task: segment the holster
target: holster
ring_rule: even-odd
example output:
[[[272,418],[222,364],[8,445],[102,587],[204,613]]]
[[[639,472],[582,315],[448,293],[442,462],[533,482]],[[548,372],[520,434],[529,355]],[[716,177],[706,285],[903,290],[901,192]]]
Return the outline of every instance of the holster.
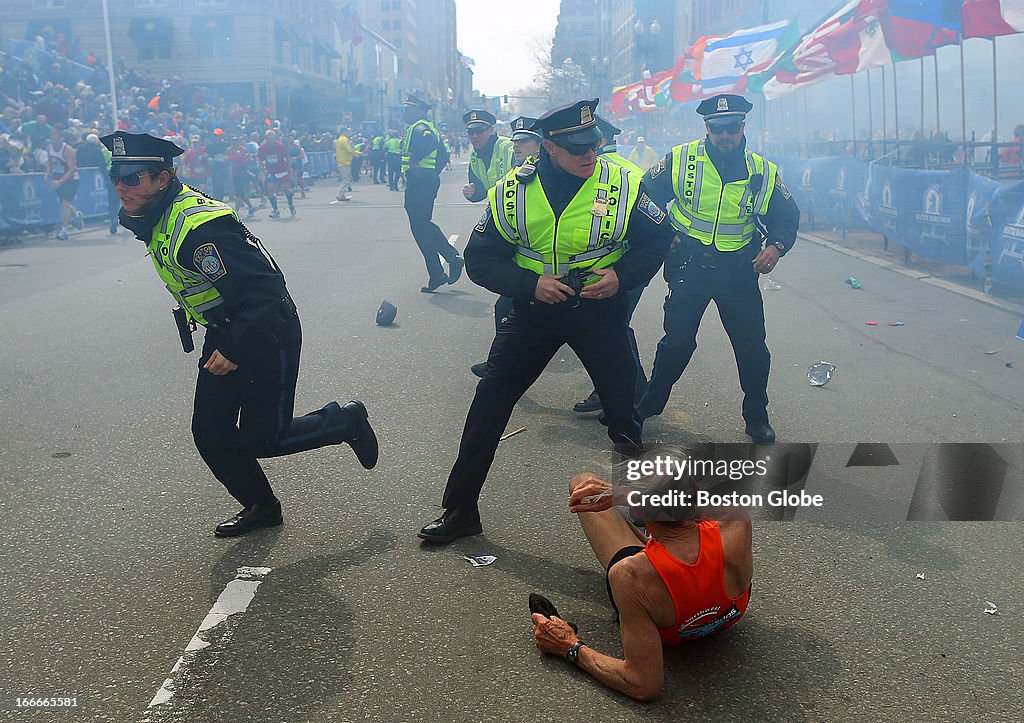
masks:
[[[196,327],[195,323],[189,319],[184,309],[179,306],[171,311],[172,312],[184,353],[190,353],[195,349],[192,334]]]

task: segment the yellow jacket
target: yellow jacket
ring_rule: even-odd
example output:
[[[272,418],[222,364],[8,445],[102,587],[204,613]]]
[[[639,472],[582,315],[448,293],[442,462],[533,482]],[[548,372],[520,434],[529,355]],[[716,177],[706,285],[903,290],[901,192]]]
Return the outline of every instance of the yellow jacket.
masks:
[[[660,157],[650,146],[646,145],[641,150],[639,146],[633,148],[628,158],[628,160],[647,171],[659,162]]]
[[[338,167],[350,166],[353,158],[355,154],[355,150],[346,135],[342,134],[337,138],[335,146],[336,163]]]

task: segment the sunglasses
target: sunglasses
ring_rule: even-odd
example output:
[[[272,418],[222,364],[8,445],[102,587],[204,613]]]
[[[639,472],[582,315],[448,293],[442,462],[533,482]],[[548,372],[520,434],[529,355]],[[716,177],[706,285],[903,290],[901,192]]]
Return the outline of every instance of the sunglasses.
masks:
[[[145,171],[123,176],[110,175],[111,184],[115,186],[119,183],[127,187],[137,187],[141,184],[143,174],[148,176],[152,175],[149,171]]]
[[[582,144],[566,143],[556,143],[557,146],[567,151],[570,155],[577,156],[584,156],[590,151],[596,151],[605,145],[603,139],[589,143]]]
[[[739,134],[743,126],[743,121],[738,121],[725,125],[719,125],[709,124],[709,129],[712,134],[718,135],[723,133],[727,133],[731,135]]]
[[[490,129],[490,127],[479,127],[475,128],[467,129],[467,136],[477,136],[482,135],[488,132]]]

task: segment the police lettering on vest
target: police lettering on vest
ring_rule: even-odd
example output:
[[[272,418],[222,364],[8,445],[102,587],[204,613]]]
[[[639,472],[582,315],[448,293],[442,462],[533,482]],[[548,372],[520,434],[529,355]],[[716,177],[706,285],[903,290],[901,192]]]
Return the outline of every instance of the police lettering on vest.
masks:
[[[718,172],[706,153],[705,140],[697,140],[673,149],[672,166],[676,171],[673,179],[673,188],[677,201],[672,205],[670,216],[673,227],[706,245],[714,245],[720,251],[735,251],[747,245],[754,236],[755,216],[765,214],[776,185],[777,165],[748,150],[744,152],[748,177],[724,185]]]
[[[587,269],[608,267],[622,257],[629,245],[626,240],[630,211],[639,196],[641,177],[598,157],[593,173],[560,216],[556,217],[548,201],[540,178],[531,178],[528,182],[519,181],[515,171],[510,171],[499,184],[488,191],[489,208],[500,236],[516,246],[515,264],[539,274],[566,274],[573,268]],[[597,281],[596,276],[585,283]]]

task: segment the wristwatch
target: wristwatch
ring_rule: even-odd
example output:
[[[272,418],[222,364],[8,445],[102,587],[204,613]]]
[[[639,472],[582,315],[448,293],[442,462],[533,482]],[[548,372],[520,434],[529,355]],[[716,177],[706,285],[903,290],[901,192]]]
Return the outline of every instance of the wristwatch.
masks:
[[[565,658],[571,663],[578,666],[578,662],[579,650],[587,644],[581,640],[579,640],[571,646],[566,653]]]
[[[785,244],[780,241],[776,241],[771,244],[776,247],[780,253],[780,255],[784,253],[786,248]]]

